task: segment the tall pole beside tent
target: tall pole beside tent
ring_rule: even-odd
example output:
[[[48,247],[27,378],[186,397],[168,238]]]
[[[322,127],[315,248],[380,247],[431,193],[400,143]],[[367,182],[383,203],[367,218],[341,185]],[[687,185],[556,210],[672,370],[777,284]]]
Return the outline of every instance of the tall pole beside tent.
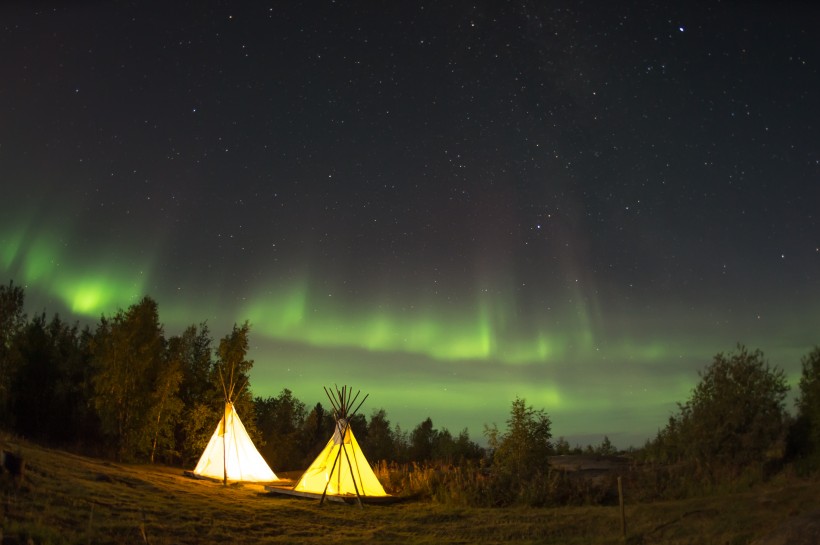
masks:
[[[230,396],[221,367],[219,369],[218,367],[220,380],[222,386],[225,402],[223,410],[222,427],[221,432],[222,430],[223,462],[223,486],[227,486],[227,471],[226,448],[226,438],[227,416],[228,404],[231,400]],[[233,366],[231,369],[231,383],[230,388],[232,391],[233,385]]]
[[[360,493],[356,481],[356,476],[352,466],[348,452],[343,442],[340,452],[344,451],[345,458],[347,462],[350,472],[353,477],[353,484],[354,488],[357,498],[358,505],[361,509],[363,506]]]
[[[323,505],[325,498],[327,494],[327,490],[330,483],[330,478],[327,479],[319,504],[321,506]],[[331,467],[330,476],[332,477],[340,456],[342,450],[338,450],[337,454]]]
[[[223,413],[222,424],[223,462],[223,486],[227,486],[227,471],[226,448],[226,431],[227,423],[228,403],[226,403]]]

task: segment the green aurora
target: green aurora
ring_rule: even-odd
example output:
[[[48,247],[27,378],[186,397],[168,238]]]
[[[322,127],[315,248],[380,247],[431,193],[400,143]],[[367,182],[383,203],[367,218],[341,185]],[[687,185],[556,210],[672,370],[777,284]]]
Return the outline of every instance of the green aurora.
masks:
[[[697,330],[680,318],[687,315],[671,307],[650,317],[614,316],[605,322],[579,292],[572,299],[582,301],[551,313],[562,318],[529,314],[524,324],[512,297],[482,289],[470,301],[436,306],[433,300],[420,304],[392,303],[388,297],[359,300],[334,296],[312,286],[306,276],[248,292],[231,300],[180,280],[172,293],[161,290],[157,271],[127,258],[112,264],[103,259],[75,261],[67,244],[56,243],[57,233],[5,228],[0,241],[3,274],[26,288],[28,314],[39,312],[66,314],[92,326],[101,315],[110,315],[148,295],[157,300],[167,335],[178,332],[188,325],[207,321],[216,340],[234,324],[248,320],[252,326],[253,392],[259,396],[272,396],[287,387],[309,405],[321,401],[321,386],[332,383],[350,383],[371,393],[370,409],[385,407],[391,420],[407,431],[429,415],[436,425],[456,432],[466,427],[479,442],[484,424],[504,424],[509,404],[517,395],[552,415],[555,433],[585,444],[598,442],[605,434],[622,446],[639,445],[659,428],[696,383],[697,373],[718,352],[732,350],[737,340],[765,351],[771,362],[786,369],[793,386],[799,377],[799,358],[810,350],[811,329],[804,320],[789,320],[787,312],[777,318],[790,333],[773,335],[764,327],[742,327],[739,339],[723,337],[731,328],[720,326],[720,319]],[[603,323],[632,324],[618,331],[607,331]],[[667,326],[657,323],[657,314]]]

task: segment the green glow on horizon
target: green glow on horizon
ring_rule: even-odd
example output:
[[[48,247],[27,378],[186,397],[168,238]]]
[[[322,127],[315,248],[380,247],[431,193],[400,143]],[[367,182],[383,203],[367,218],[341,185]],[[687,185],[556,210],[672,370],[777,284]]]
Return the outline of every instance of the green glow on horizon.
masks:
[[[363,346],[369,350],[380,350],[383,346],[387,346],[391,341],[393,328],[390,327],[390,321],[384,312],[377,312],[370,317],[364,325],[365,332]]]
[[[6,269],[20,271],[25,282],[61,300],[71,312],[90,317],[111,313],[137,301],[143,295],[157,296],[163,316],[172,316],[176,327],[214,318],[218,327],[227,319],[236,323],[247,319],[258,333],[269,338],[315,347],[417,355],[444,362],[482,361],[521,366],[574,362],[592,366],[608,361],[667,364],[684,355],[702,357],[705,366],[719,350],[731,350],[732,346],[716,346],[713,338],[686,344],[669,337],[599,339],[595,325],[603,320],[595,300],[587,300],[579,286],[572,286],[571,303],[565,308],[555,308],[549,317],[517,307],[512,289],[479,289],[472,299],[455,304],[429,297],[416,300],[416,304],[398,303],[386,296],[374,304],[374,293],[359,299],[332,298],[324,291],[312,289],[307,273],[289,282],[274,282],[258,295],[251,292],[244,307],[237,309],[206,298],[193,297],[198,287],[190,285],[170,298],[144,292],[149,279],[130,262],[116,266],[95,260],[77,263],[66,246],[51,243],[59,236],[36,235],[19,230],[6,230],[0,240],[0,255]],[[536,393],[545,403],[571,407],[575,401],[547,388]],[[187,321],[194,314],[198,319]]]
[[[444,323],[431,317],[432,313],[419,311],[390,313],[384,309],[354,313],[349,310],[336,308],[333,304],[323,301],[310,300],[307,289],[302,286],[262,299],[256,299],[242,310],[242,314],[247,317],[257,330],[271,337],[298,341],[317,346],[336,346],[362,348],[373,351],[389,351],[418,352],[445,359],[477,358],[486,356],[487,352],[474,335],[475,326],[468,322]]]
[[[538,332],[535,338],[530,338],[507,343],[502,353],[497,356],[504,361],[511,364],[526,364],[534,362],[540,362],[553,361],[565,355],[567,349],[566,342],[559,336],[551,337],[543,332]]]
[[[103,306],[103,301],[110,301],[109,295],[102,290],[98,285],[87,285],[83,286],[77,286],[72,297],[72,311],[82,314],[87,314]]]
[[[671,305],[659,311],[663,320],[642,314],[606,315],[575,286],[564,304],[551,303],[547,311],[516,299],[514,289],[474,290],[470,298],[411,297],[412,289],[357,295],[316,288],[307,273],[237,293],[222,291],[206,278],[177,282],[171,291],[151,293],[146,288],[158,289],[150,273],[150,251],[136,261],[105,248],[84,259],[54,237],[12,230],[0,237],[0,265],[10,274],[19,276],[29,287],[62,303],[73,314],[95,319],[133,304],[143,295],[155,297],[168,332],[207,320],[216,340],[226,333],[231,324],[248,320],[252,326],[254,395],[276,395],[287,386],[303,401],[324,402],[320,387],[324,382],[349,381],[373,395],[372,408],[387,408],[389,417],[408,430],[427,416],[455,433],[468,426],[474,439],[480,439],[484,423],[505,424],[511,402],[517,395],[536,409],[545,409],[561,433],[607,433],[608,417],[626,430],[653,434],[690,395],[698,380],[695,365],[707,366],[716,353],[733,351],[735,339],[728,340],[708,329],[681,330],[675,316],[679,309]],[[773,350],[764,344],[769,338],[739,339],[752,347],[761,346],[774,364],[795,366],[805,352],[794,339],[780,339]],[[794,338],[810,338],[812,320],[796,319],[780,326]],[[794,389],[799,380],[799,371],[787,375]],[[283,350],[259,349],[272,344]],[[687,371],[675,371],[680,361]]]
[[[396,303],[385,296],[380,304],[374,304],[372,296],[361,302],[328,297],[311,288],[308,273],[293,280],[268,286],[237,311],[201,299],[178,296],[167,308],[164,300],[159,300],[164,315],[173,316],[177,326],[188,326],[187,318],[196,310],[205,311],[200,320],[212,318],[224,319],[227,312],[232,321],[248,320],[261,335],[317,347],[360,349],[376,352],[417,354],[443,361],[494,361],[521,366],[582,359],[600,359],[592,316],[595,305],[584,298],[579,286],[572,286],[574,306],[562,310],[563,323],[551,324],[544,316],[532,315],[524,322],[516,305],[511,282],[501,282],[504,286],[491,289],[479,286],[472,301],[463,301],[457,308],[448,300],[444,305],[433,298],[417,301],[418,305]],[[26,284],[37,286],[62,301],[71,312],[90,317],[122,309],[146,294],[147,276],[123,265],[115,267],[109,263],[84,262],[81,266],[71,260],[70,250],[49,241],[60,239],[55,233],[27,234],[19,229],[7,231],[2,241],[2,260],[8,270],[15,266],[22,272]],[[607,357],[639,361],[662,361],[675,352],[668,345],[657,341],[623,343],[605,347]],[[26,253],[20,252],[28,238]]]
[[[117,283],[104,276],[95,277],[87,276],[77,279],[71,279],[59,282],[55,288],[55,292],[73,312],[87,316],[95,316],[107,311],[112,312],[118,308],[123,308],[130,304],[135,303],[140,295],[140,289],[131,284],[125,283]]]
[[[648,344],[630,347],[630,351],[633,352],[635,358],[639,360],[650,361],[658,361],[662,359],[667,358],[670,356],[668,348],[660,343],[652,342]]]
[[[318,347],[342,347],[379,352],[398,352],[416,354],[447,361],[468,360],[489,360],[518,365],[526,365],[578,359],[592,361],[606,358],[640,362],[664,361],[691,352],[691,347],[683,348],[679,344],[653,339],[637,341],[623,340],[609,343],[598,341],[587,304],[581,303],[563,315],[574,317],[562,325],[550,327],[536,316],[523,325],[513,318],[514,312],[497,297],[493,301],[482,292],[468,307],[456,310],[451,307],[436,308],[433,302],[422,308],[404,306],[397,309],[384,302],[378,305],[357,305],[315,295],[304,281],[276,291],[266,290],[265,295],[253,298],[240,311],[260,333],[274,339],[286,340]]]
[[[540,388],[534,391],[533,392],[530,398],[525,398],[533,400],[529,403],[534,406],[543,407],[561,408],[564,403],[564,399],[558,388],[553,386]]]
[[[61,299],[73,312],[87,316],[98,316],[104,313],[112,313],[138,301],[143,295],[144,280],[139,275],[129,280],[121,280],[127,275],[119,274],[94,273],[82,275],[72,274],[52,284],[52,293]]]
[[[489,313],[489,309],[486,303],[482,302],[479,309],[478,326],[478,347],[482,355],[490,354],[494,345],[492,333],[493,333],[490,321]]]
[[[30,283],[35,283],[42,280],[53,277],[57,266],[57,251],[53,244],[50,244],[42,238],[38,238],[31,244],[23,262],[23,273],[25,282]]]
[[[256,298],[242,309],[241,314],[249,320],[257,331],[272,338],[301,342],[315,346],[359,348],[379,352],[401,352],[421,354],[440,360],[478,360],[497,359],[504,362],[521,364],[548,361],[565,352],[565,341],[541,331],[529,336],[508,332],[513,324],[503,327],[494,327],[488,307],[480,305],[477,313],[447,311],[433,308],[391,311],[383,306],[375,310],[361,309],[357,311],[341,309],[326,301],[311,299],[304,284],[263,298]]]
[[[282,327],[286,331],[291,328],[299,327],[304,323],[306,311],[307,295],[307,287],[303,284],[292,290],[287,293],[279,319]]]
[[[70,255],[59,246],[51,242],[56,236],[41,235],[31,240],[25,253],[20,252],[21,242],[25,237],[22,233],[17,232],[9,236],[4,235],[2,249],[4,267],[9,270],[17,263],[25,284],[36,287],[57,298],[72,312],[86,316],[97,316],[105,312],[113,312],[134,302],[142,295],[145,282],[142,273],[126,270],[125,266],[115,268],[104,264],[85,263],[81,266],[71,266],[67,264]]]
[[[23,239],[23,234],[20,232],[9,233],[11,232],[5,232],[0,239],[0,258],[5,269],[9,269],[16,259],[20,251]]]
[[[678,345],[673,345],[654,340],[641,342],[625,340],[613,345],[610,350],[614,355],[621,359],[628,361],[646,362],[667,361],[672,358],[675,358],[681,355],[682,351]],[[691,347],[689,352],[691,356]]]

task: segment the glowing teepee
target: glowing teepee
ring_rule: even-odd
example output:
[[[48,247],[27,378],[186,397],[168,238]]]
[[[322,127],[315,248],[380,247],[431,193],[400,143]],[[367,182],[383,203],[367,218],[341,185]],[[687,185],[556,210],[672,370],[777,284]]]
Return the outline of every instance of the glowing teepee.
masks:
[[[255,447],[239,417],[235,410],[233,403],[229,401],[225,405],[224,414],[194,470],[194,474],[226,481],[251,481],[264,482],[277,480],[276,476]]]
[[[351,400],[351,391],[344,387],[340,390],[336,388],[335,397],[325,389],[333,407],[336,424],[334,433],[323,450],[301,477],[294,487],[293,491],[322,495],[322,502],[326,495],[356,497],[360,503],[363,497],[388,497],[364,455],[348,423],[368,397],[366,396],[354,411],[349,410],[358,397],[359,393]]]
[[[220,367],[219,372],[225,398],[224,414],[194,470],[195,475],[219,479],[225,484],[229,481],[249,481],[262,482],[279,480],[255,447],[236,411],[233,402],[245,386],[236,389],[234,369],[231,369],[227,383]]]

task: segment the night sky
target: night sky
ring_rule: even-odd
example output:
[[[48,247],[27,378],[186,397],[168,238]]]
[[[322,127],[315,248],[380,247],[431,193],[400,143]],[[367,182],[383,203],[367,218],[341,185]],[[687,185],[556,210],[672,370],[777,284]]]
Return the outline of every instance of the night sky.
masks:
[[[524,2],[103,2],[3,3],[0,13],[0,276],[25,288],[28,316],[43,312],[91,324],[150,295],[157,301],[166,336],[206,320],[217,342],[236,323],[251,322],[252,390],[256,396],[274,396],[287,387],[309,406],[325,401],[322,386],[349,384],[370,394],[364,413],[381,407],[407,431],[429,416],[436,427],[468,432],[481,443],[484,423],[504,424],[516,395],[551,414],[554,434],[584,445],[608,437],[619,447],[640,446],[663,426],[717,352],[732,352],[738,342],[759,349],[797,385],[801,357],[820,341],[820,45],[816,27],[820,12],[811,2]]]

